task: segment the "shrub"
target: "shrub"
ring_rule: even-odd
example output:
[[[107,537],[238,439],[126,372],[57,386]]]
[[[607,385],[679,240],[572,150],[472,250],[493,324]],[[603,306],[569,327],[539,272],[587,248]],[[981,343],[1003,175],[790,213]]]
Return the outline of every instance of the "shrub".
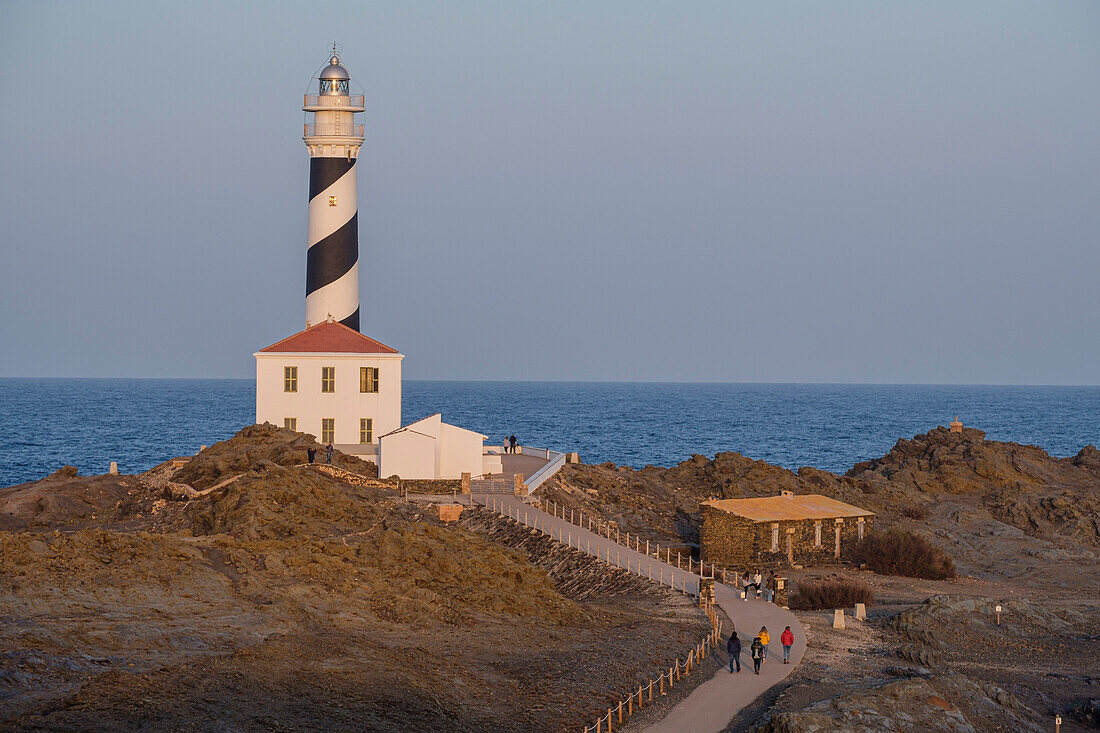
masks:
[[[852,550],[851,559],[857,563],[864,563],[876,573],[937,580],[956,577],[956,571],[952,558],[940,548],[918,534],[896,530],[871,533]]]
[[[799,582],[789,599],[790,608],[797,610],[814,610],[852,607],[856,603],[873,604],[873,591],[868,584],[860,580],[835,577],[818,579],[809,579]]]
[[[908,504],[899,507],[899,512],[906,517],[916,520],[925,520],[928,516],[928,510],[924,505],[918,504]]]

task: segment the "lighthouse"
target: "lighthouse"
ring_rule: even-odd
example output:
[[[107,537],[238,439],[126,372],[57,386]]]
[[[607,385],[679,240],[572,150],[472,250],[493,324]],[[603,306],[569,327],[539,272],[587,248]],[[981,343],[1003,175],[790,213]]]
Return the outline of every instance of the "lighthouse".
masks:
[[[364,137],[364,126],[357,116],[364,111],[364,96],[349,94],[350,76],[335,49],[328,62],[318,74],[316,92],[304,94],[303,110],[308,114],[302,137],[310,157],[310,167],[306,277],[306,324],[316,324],[331,320],[341,323],[356,331],[360,330],[360,305],[358,287],[358,242],[356,162]]]
[[[362,122],[355,117],[364,111],[364,96],[349,94],[350,76],[335,50],[316,78],[317,87],[304,95],[303,110],[308,114],[302,135],[310,157],[305,328],[254,353],[256,361],[256,421],[310,434],[322,444],[375,464],[383,476],[422,479],[451,479],[503,472],[501,455],[484,453],[485,435],[444,423],[439,412],[402,427],[402,353],[361,333],[358,285],[358,244],[356,162],[364,137]]]

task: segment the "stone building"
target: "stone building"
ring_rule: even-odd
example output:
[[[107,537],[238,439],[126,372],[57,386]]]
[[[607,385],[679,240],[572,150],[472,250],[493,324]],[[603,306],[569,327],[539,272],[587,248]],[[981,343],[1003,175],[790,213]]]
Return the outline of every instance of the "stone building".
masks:
[[[703,562],[736,569],[745,569],[754,564],[794,563],[804,565],[813,565],[839,559],[871,530],[874,513],[840,501],[816,494],[797,495],[784,491],[780,496],[744,499],[709,500],[701,504],[700,558]]]

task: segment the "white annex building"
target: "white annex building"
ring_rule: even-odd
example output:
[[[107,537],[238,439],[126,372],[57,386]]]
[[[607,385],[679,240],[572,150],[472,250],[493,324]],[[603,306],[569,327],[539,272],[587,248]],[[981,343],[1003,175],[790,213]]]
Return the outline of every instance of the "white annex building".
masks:
[[[256,352],[256,420],[315,435],[321,443],[374,462],[381,477],[397,476],[410,479],[458,478],[465,472],[476,478],[501,469],[499,455],[485,455],[484,435],[443,423],[439,413],[401,427],[402,353],[360,333],[356,163],[363,140],[363,125],[355,117],[364,110],[364,96],[349,94],[350,76],[335,53],[318,76],[317,94],[306,93],[303,108],[314,120],[305,124],[303,137],[310,155],[310,184],[306,268],[306,329]]]

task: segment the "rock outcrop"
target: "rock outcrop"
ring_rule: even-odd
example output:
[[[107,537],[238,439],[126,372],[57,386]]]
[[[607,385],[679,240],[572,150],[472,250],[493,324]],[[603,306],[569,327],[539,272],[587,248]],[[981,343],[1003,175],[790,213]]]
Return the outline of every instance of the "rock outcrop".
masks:
[[[198,490],[203,490],[233,476],[247,471],[263,460],[282,467],[304,464],[308,461],[307,451],[311,446],[317,449],[318,460],[324,460],[324,449],[313,436],[265,423],[243,427],[234,437],[210,446],[196,455],[172,477],[172,481],[189,485]],[[333,465],[370,477],[375,477],[377,473],[374,464],[336,450]]]
[[[781,491],[822,494],[876,512],[876,528],[895,527],[934,536],[933,541],[956,546],[950,553],[975,562],[963,570],[1002,568],[1015,571],[1015,565],[1001,565],[986,539],[1011,536],[1028,537],[1041,541],[1027,548],[1013,547],[1014,552],[1050,553],[1052,544],[1069,557],[1083,557],[1100,547],[1100,451],[1088,445],[1072,458],[1054,458],[1038,447],[986,440],[982,431],[966,427],[961,434],[939,427],[909,440],[901,440],[882,458],[857,464],[843,476],[808,466],[793,471],[732,452],[718,453],[713,459],[697,455],[671,468],[646,467],[640,470],[606,464],[599,466],[569,466],[541,491],[547,498],[661,542],[698,542],[698,503],[710,497],[735,498],[778,495]]]
[[[767,724],[753,729],[754,733],[921,733],[925,731],[952,731],[960,733],[974,733],[978,730],[968,717],[986,722],[995,721],[1014,731],[1043,731],[1035,715],[1009,693],[996,685],[973,680],[962,675],[950,674],[925,679],[917,677],[884,683],[876,687],[824,700],[797,711],[775,713]]]

